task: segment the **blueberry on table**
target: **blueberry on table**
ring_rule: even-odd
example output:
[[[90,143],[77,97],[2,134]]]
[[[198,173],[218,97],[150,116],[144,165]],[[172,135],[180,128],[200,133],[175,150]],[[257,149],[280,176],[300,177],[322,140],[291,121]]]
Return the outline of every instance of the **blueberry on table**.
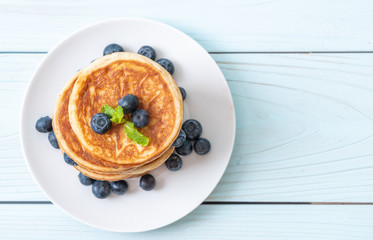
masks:
[[[54,148],[59,149],[59,145],[55,135],[53,131],[51,131],[50,133],[49,131],[48,138],[48,139],[50,143]]]
[[[179,88],[182,96],[183,102],[185,100],[186,96],[186,92],[184,88],[180,87]]]
[[[145,174],[147,175],[143,175],[140,179],[140,183],[139,184],[142,189],[146,191],[150,191],[151,190],[155,187],[156,183],[156,181],[154,177],[150,174]]]
[[[128,114],[133,112],[138,108],[139,104],[139,100],[137,96],[130,94],[127,95],[119,100],[117,104],[123,108],[123,112],[124,114]]]
[[[118,195],[122,195],[128,190],[128,186],[127,182],[123,180],[118,180],[120,181],[114,181],[110,183],[111,188],[112,192]]]
[[[194,119],[189,119],[183,123],[182,128],[185,132],[186,134],[186,138],[189,140],[196,140],[201,136],[202,132],[202,126],[199,121],[198,121]]]
[[[52,119],[48,116],[44,116],[46,117],[42,117],[37,120],[35,126],[36,130],[42,133],[46,133],[52,131]]]
[[[185,134],[184,130],[180,129],[180,131],[177,137],[174,142],[173,142],[171,146],[174,147],[179,147],[183,144],[186,139],[186,132]]]
[[[159,64],[165,69],[172,75],[173,75],[174,71],[174,67],[173,63],[169,60],[165,58],[160,58],[162,59],[158,59],[156,62]]]
[[[137,129],[138,128],[143,128],[147,126],[149,122],[150,118],[148,113],[143,109],[138,109],[132,113],[131,117],[131,121]]]
[[[155,51],[152,47],[148,46],[143,46],[138,50],[138,54],[140,54],[149,58],[153,60],[155,60],[156,56],[156,52]]]
[[[182,158],[178,155],[173,153],[165,162],[166,167],[170,170],[172,171],[176,171],[180,169],[182,166]]]
[[[77,166],[78,164],[71,158],[65,153],[64,154],[64,161],[68,164],[72,166]]]
[[[113,43],[108,45],[107,45],[104,50],[103,53],[104,56],[110,54],[114,53],[115,52],[124,52],[124,50],[120,45]]]
[[[102,181],[96,180],[92,185],[92,192],[94,196],[100,199],[104,199],[104,198],[108,197],[111,191],[111,187],[109,182],[107,181]]]
[[[107,115],[103,113],[97,113],[91,118],[91,122],[90,124],[93,131],[98,134],[103,134],[110,130],[111,126],[112,128],[112,123],[108,115]]]
[[[88,186],[94,183],[95,181],[95,180],[87,176],[86,176],[80,172],[78,176],[79,180],[81,183],[82,184],[86,186]]]
[[[210,150],[211,146],[210,142],[206,139],[204,138],[200,138],[194,142],[194,149],[197,154],[202,155],[207,154]]]
[[[185,140],[183,144],[179,147],[175,148],[176,152],[181,155],[185,156],[190,154],[193,150],[193,148],[192,144],[189,140]]]

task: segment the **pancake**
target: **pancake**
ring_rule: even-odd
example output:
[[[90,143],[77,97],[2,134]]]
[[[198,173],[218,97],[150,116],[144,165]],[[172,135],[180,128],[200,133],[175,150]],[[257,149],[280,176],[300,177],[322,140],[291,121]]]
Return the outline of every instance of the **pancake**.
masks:
[[[78,153],[87,161],[86,153],[91,156],[88,161],[93,166],[88,166],[88,169],[93,169],[98,166],[108,167],[110,169],[95,169],[101,172],[110,171],[117,168],[128,169],[143,165],[152,161],[160,156],[168,149],[179,133],[182,124],[183,108],[182,98],[178,87],[170,74],[156,62],[139,54],[122,52],[110,54],[98,59],[80,72],[71,92],[68,109],[69,122],[74,133],[83,150]],[[128,94],[136,95],[140,101],[139,108],[147,111],[150,116],[149,124],[145,128],[137,129],[143,134],[149,138],[149,146],[141,146],[128,138],[124,131],[123,124],[113,124],[112,128],[106,133],[101,135],[93,132],[90,126],[91,117],[96,113],[101,112],[101,107],[106,104],[115,108],[119,99]],[[66,104],[67,100],[62,100]]]
[[[115,174],[102,173],[91,171],[81,166],[75,166],[76,169],[86,176],[96,180],[115,181],[141,176],[146,174],[157,168],[165,162],[173,152],[174,148],[169,148],[167,151],[158,158],[150,163],[144,165],[136,168],[134,168],[124,172]]]
[[[72,129],[69,120],[69,115],[68,108],[70,95],[77,79],[80,73],[76,73],[65,85],[61,92],[58,96],[53,117],[53,129],[61,150],[69,156],[78,164],[88,169],[92,169],[93,171],[97,171],[113,173],[119,173],[135,166],[131,165],[121,164],[116,164],[99,159],[83,149],[80,143]]]

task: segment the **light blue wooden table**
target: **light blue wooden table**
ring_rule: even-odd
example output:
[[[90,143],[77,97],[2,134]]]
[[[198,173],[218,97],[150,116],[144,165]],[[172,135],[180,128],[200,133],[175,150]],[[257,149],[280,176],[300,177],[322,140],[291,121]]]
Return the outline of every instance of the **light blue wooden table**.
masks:
[[[154,1],[90,0],[50,1],[0,0],[0,137],[0,239],[163,239],[373,239],[373,2],[368,0],[312,1],[233,0],[185,1]],[[79,28],[97,21],[117,17],[144,17],[164,22],[188,34],[209,51],[224,73],[234,98],[237,117],[237,135],[234,151],[227,170],[218,186],[205,202],[189,215],[173,224],[158,230],[135,234],[110,233],[89,227],[69,217],[49,202],[36,185],[27,169],[20,149],[18,123],[22,98],[32,73],[51,47]]]

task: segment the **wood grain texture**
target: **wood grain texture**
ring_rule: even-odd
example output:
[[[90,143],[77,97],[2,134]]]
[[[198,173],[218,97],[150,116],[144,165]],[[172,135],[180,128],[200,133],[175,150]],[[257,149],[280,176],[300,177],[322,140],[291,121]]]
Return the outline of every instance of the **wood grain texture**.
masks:
[[[235,102],[237,121],[237,134],[234,152],[227,170],[218,186],[208,199],[210,201],[245,201],[324,202],[373,202],[373,148],[372,131],[373,107],[369,100],[373,97],[371,82],[373,74],[373,54],[217,54],[213,56],[218,63],[227,79]],[[21,100],[30,77],[43,56],[39,54],[0,54],[0,102],[3,112],[12,117],[1,117],[0,123],[7,128],[0,128],[0,201],[22,201],[47,200],[34,183],[25,165],[19,145],[18,123]]]
[[[373,97],[373,29],[370,25],[373,19],[371,12],[373,2],[368,0],[295,1],[287,0],[176,1],[122,0],[92,1],[0,0],[0,105],[2,112],[0,134],[0,239],[77,239],[81,240],[108,239],[236,239],[305,239],[373,239],[373,205],[228,204],[232,202],[373,202],[373,106],[370,101]],[[27,52],[46,52],[71,33],[94,22],[120,17],[136,17],[153,19],[170,25],[188,34],[209,51],[222,53],[239,52],[244,54],[212,54],[226,77],[235,102],[237,118],[237,132],[235,148],[227,170],[219,184],[207,200],[216,204],[205,204],[177,222],[158,230],[136,234],[111,233],[92,228],[73,219],[53,205],[27,201],[48,201],[32,179],[22,156],[19,139],[19,123],[22,98],[31,75],[45,54],[23,54]],[[316,51],[361,51],[370,53],[360,54],[246,54],[251,52],[311,52]],[[16,201],[20,204],[8,204]]]
[[[218,55],[214,57],[222,69],[227,79],[234,98],[237,115],[237,133],[235,149],[227,172],[219,185],[210,198],[216,200],[239,199],[265,201],[269,199],[299,201],[372,201],[373,197],[373,168],[373,134],[373,106],[370,100],[373,96],[371,84],[373,73],[373,55],[350,54],[346,55],[284,55]]]
[[[74,220],[52,205],[0,205],[0,239],[33,239],[37,240],[44,239],[52,240],[63,239],[79,239],[84,240],[105,239],[109,240],[122,239],[220,239],[252,239],[275,240],[286,239],[307,240],[311,239],[346,240],[356,239],[363,240],[373,239],[373,207],[361,205],[348,206],[282,205],[217,205],[201,206],[190,214],[173,224],[157,230],[137,234],[112,233],[92,228]]]
[[[0,129],[0,190],[4,195],[0,197],[1,201],[25,200],[47,200],[33,181],[24,161],[21,149],[19,135],[19,123],[22,101],[25,90],[33,72],[41,60],[44,55],[14,55],[0,54],[0,108],[3,110],[1,115],[0,122],[1,126],[7,126]]]
[[[191,36],[209,51],[348,51],[371,51],[373,42],[373,30],[370,25],[373,20],[371,12],[373,4],[370,0],[351,1],[347,0],[334,0],[326,2],[321,0],[310,1],[272,0],[256,0],[248,1],[236,0],[226,1],[222,0],[210,1],[200,1],[196,0],[182,1],[159,0],[155,3],[148,0],[131,1],[109,0],[103,2],[99,0],[83,1],[53,1],[1,0],[0,5],[0,51],[47,51],[68,35],[80,28],[97,21],[121,17],[142,17],[157,20],[175,27]]]

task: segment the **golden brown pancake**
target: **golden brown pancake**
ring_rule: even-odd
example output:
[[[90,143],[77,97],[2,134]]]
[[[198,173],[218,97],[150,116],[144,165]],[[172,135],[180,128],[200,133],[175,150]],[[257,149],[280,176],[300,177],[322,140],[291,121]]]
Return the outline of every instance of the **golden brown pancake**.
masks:
[[[122,52],[107,55],[95,61],[87,67],[81,70],[72,90],[68,108],[70,124],[78,140],[85,151],[84,152],[94,156],[92,162],[113,168],[112,164],[122,166],[126,169],[148,163],[162,155],[170,146],[177,136],[181,128],[183,112],[182,98],[179,90],[171,75],[162,67],[154,61],[139,54]],[[128,138],[124,131],[123,124],[113,124],[112,128],[106,133],[101,135],[93,132],[90,126],[90,122],[93,115],[101,111],[101,107],[106,104],[115,108],[119,99],[128,94],[136,95],[140,101],[139,108],[147,111],[150,116],[150,122],[146,127],[138,130],[149,138],[149,146],[141,146]],[[105,172],[100,169],[96,169],[101,172]]]
[[[165,153],[155,160],[149,163],[139,167],[131,169],[127,171],[120,173],[105,173],[95,172],[78,165],[79,166],[75,166],[76,169],[86,176],[96,180],[117,181],[129,178],[141,176],[157,168],[165,162],[172,153],[174,149],[173,147],[168,149]]]
[[[56,105],[53,117],[53,128],[61,150],[73,159],[78,164],[86,168],[94,170],[99,171],[114,173],[119,173],[133,167],[133,165],[114,164],[114,163],[104,161],[99,159],[83,149],[80,143],[72,129],[69,120],[68,107],[70,95],[73,87],[80,73],[76,73],[65,85],[65,86],[61,92],[58,96]]]
[[[88,176],[101,180],[116,180],[143,175],[162,164],[172,152],[173,148],[166,149],[163,155],[154,160],[154,162],[150,161],[145,165],[141,164],[122,164],[114,163],[101,159],[87,151],[82,147],[78,139],[72,129],[69,120],[69,114],[68,109],[70,96],[75,83],[78,78],[80,73],[76,73],[65,85],[65,86],[57,98],[57,102],[53,118],[53,127],[60,146],[61,150],[75,160],[79,165],[76,169],[80,170]]]

